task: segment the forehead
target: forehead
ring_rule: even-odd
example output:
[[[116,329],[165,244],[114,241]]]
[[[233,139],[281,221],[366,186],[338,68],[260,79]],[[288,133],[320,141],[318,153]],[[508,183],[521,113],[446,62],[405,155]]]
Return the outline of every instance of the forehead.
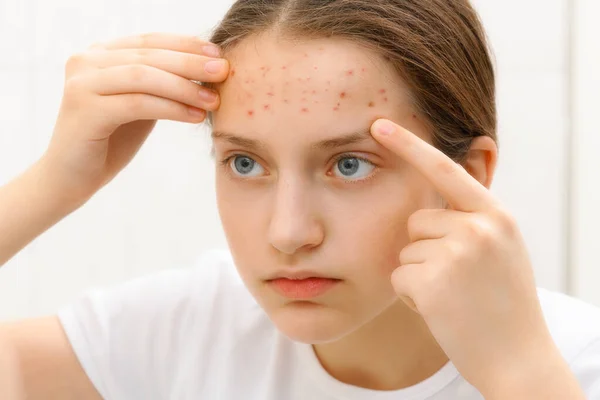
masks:
[[[214,115],[215,129],[239,132],[243,123],[243,130],[263,135],[269,135],[283,127],[305,136],[329,127],[334,122],[343,130],[369,129],[371,121],[379,117],[397,118],[399,113],[409,111],[408,92],[390,64],[384,61],[378,53],[358,44],[339,39],[318,39],[302,41],[294,41],[267,34],[246,38],[228,53],[231,66],[230,77],[218,87],[221,96],[221,107]]]

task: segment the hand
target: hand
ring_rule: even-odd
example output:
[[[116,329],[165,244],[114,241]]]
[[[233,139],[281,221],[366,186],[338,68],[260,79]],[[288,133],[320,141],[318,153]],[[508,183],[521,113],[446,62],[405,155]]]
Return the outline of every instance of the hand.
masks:
[[[545,323],[537,295],[534,276],[524,242],[515,221],[500,205],[490,192],[465,170],[437,149],[410,132],[385,119],[374,122],[372,133],[376,140],[406,161],[427,179],[448,202],[450,209],[422,209],[411,215],[408,222],[409,244],[400,252],[400,265],[392,274],[392,284],[399,297],[423,317],[431,332],[447,355],[465,378],[483,393],[516,380],[518,375],[524,378],[542,364],[545,356],[554,357],[557,351]],[[387,136],[381,129],[386,125],[392,128]]]
[[[92,46],[87,52],[70,57],[66,67],[66,79],[63,99],[51,142],[41,161],[44,167],[46,176],[62,195],[86,200],[118,174],[133,158],[159,119],[196,123],[202,122],[206,116],[206,110],[213,110],[219,107],[219,97],[216,93],[193,82],[221,82],[227,78],[229,66],[227,61],[219,58],[217,47],[194,37],[156,33],[119,39],[112,42]],[[220,68],[212,72],[209,66]],[[212,99],[203,96],[212,94]]]

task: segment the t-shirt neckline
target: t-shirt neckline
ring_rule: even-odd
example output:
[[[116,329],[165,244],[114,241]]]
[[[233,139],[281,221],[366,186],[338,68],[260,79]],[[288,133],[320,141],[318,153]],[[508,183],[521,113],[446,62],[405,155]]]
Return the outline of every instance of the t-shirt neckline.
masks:
[[[461,375],[450,361],[434,374],[425,380],[407,388],[391,391],[379,391],[353,386],[337,380],[330,375],[323,367],[318,359],[312,345],[296,342],[298,357],[302,366],[301,370],[306,372],[317,386],[332,397],[347,400],[423,400],[428,398],[441,391]]]

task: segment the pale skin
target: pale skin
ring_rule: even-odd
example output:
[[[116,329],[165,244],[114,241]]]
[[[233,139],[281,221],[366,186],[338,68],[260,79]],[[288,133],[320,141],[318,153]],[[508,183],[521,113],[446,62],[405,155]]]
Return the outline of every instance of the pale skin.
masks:
[[[230,162],[217,167],[217,189],[221,216],[238,269],[247,286],[283,333],[297,340],[312,343],[324,367],[336,378],[358,386],[389,390],[409,386],[433,374],[450,358],[465,378],[490,399],[584,399],[579,386],[552,341],[541,314],[527,253],[515,222],[487,190],[492,181],[496,159],[496,144],[484,137],[474,141],[464,166],[458,165],[430,145],[427,125],[410,107],[405,91],[384,88],[403,86],[382,60],[359,46],[332,40],[290,44],[265,36],[232,50],[233,72],[225,60],[219,73],[208,73],[203,66],[214,59],[199,39],[172,35],[157,34],[99,45],[69,62],[64,99],[50,147],[42,159],[0,192],[0,265],[44,231],[84,203],[133,159],[158,118],[193,123],[203,121],[205,113],[189,113],[196,109],[214,111],[215,155],[219,159],[237,154],[256,160],[258,173],[249,177],[236,175]],[[0,325],[0,344],[14,349],[10,357],[0,358],[15,391],[23,390],[29,399],[99,398],[76,359],[55,317]],[[323,271],[343,281],[338,288],[311,303],[295,304],[271,293],[264,282],[277,270],[299,266]],[[363,158],[358,179],[340,176],[336,156],[342,154]],[[221,96],[207,102],[198,95],[200,88],[189,80],[224,84],[218,87]],[[340,136],[358,132],[354,141],[340,145]],[[352,347],[353,360],[344,358]],[[316,145],[328,138],[329,146]],[[248,146],[260,140],[263,146]]]

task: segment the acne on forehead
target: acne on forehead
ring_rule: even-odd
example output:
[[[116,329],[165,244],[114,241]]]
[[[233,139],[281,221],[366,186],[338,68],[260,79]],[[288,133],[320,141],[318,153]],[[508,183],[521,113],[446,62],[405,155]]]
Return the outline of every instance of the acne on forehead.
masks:
[[[247,106],[246,114],[248,118],[254,118],[259,112],[274,112],[279,107],[295,107],[298,113],[302,115],[307,115],[311,113],[311,106],[328,107],[334,112],[341,111],[348,102],[352,101],[354,106],[357,100],[363,102],[365,109],[373,108],[380,104],[389,102],[387,91],[384,87],[372,92],[369,96],[365,97],[363,91],[359,94],[357,89],[367,77],[369,70],[368,66],[360,66],[356,68],[347,69],[339,73],[334,86],[331,80],[327,80],[324,85],[316,82],[320,80],[307,75],[305,68],[301,76],[296,76],[291,72],[295,70],[293,65],[284,64],[273,66],[261,65],[260,67],[243,69],[239,66],[231,69],[229,80],[237,87],[241,89],[237,99]],[[323,70],[316,64],[311,70],[316,71]],[[255,99],[261,99],[260,107],[256,105]],[[278,87],[267,83],[277,81]],[[274,75],[274,70],[285,72]],[[298,85],[302,86],[303,90],[298,90]]]

